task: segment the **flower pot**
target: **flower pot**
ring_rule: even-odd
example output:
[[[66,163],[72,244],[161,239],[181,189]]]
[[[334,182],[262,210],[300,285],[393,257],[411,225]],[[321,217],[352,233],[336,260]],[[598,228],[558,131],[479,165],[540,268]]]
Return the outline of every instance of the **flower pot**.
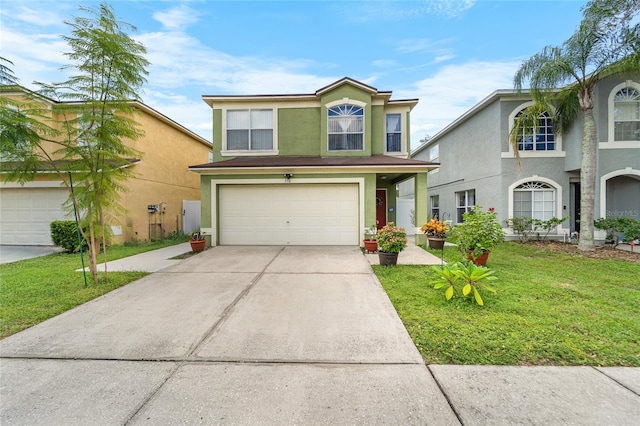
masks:
[[[194,253],[197,253],[203,251],[205,247],[206,242],[207,241],[203,239],[201,240],[190,240],[190,242],[191,248]]]
[[[433,237],[429,236],[431,237],[428,237],[428,244],[429,248],[434,249],[440,250],[444,248],[445,238],[441,238]]]
[[[470,250],[467,258],[477,266],[486,266],[486,265],[490,252],[489,250],[485,250],[481,255],[476,258],[473,258],[472,253]]]
[[[395,266],[397,263],[398,253],[389,253],[378,251],[379,263],[382,266]]]
[[[378,247],[377,240],[373,240],[365,239],[364,241],[363,239],[364,247],[367,253],[374,253],[377,251]]]

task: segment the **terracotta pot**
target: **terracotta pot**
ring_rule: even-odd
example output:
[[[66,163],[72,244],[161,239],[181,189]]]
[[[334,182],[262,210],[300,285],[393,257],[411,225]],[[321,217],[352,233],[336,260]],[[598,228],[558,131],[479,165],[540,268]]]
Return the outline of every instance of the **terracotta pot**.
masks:
[[[378,250],[377,240],[373,240],[365,239],[364,241],[363,239],[364,247],[367,253],[374,253]]]
[[[428,238],[428,244],[429,248],[434,249],[440,250],[444,248],[445,238],[429,237]]]
[[[486,265],[490,252],[489,250],[485,250],[481,255],[476,258],[472,258],[472,253],[470,250],[468,256],[468,260],[472,261],[476,266],[486,266]]]
[[[206,240],[202,239],[204,240],[190,240],[190,243],[192,251],[196,253],[203,251],[205,247],[206,241]]]
[[[389,253],[378,251],[379,260],[379,264],[382,266],[395,266],[397,263],[398,253]]]

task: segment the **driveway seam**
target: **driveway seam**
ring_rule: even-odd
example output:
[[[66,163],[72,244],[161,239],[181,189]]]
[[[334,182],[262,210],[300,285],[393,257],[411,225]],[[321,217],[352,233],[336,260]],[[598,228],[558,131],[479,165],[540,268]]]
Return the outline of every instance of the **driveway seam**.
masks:
[[[599,368],[607,368],[605,367],[596,367],[592,366],[590,367],[606,377],[619,385],[624,388],[628,390],[635,395],[640,397],[640,396],[637,392],[618,380],[608,374],[604,371]]]
[[[453,412],[460,424],[464,426],[464,423],[462,419],[460,414],[449,397],[449,396],[440,382],[435,375],[430,366],[425,364],[426,367],[441,393],[447,402],[450,408]]]
[[[130,424],[135,417],[155,396],[174,375],[181,367],[187,364],[188,360],[193,354],[215,331],[224,321],[239,301],[244,298],[263,276],[266,270],[278,257],[284,251],[284,246],[276,254],[263,269],[263,270],[256,275],[247,287],[245,287],[235,299],[225,308],[220,317],[193,346],[168,374],[162,382],[151,392],[148,395],[127,419],[124,423],[126,425]]]

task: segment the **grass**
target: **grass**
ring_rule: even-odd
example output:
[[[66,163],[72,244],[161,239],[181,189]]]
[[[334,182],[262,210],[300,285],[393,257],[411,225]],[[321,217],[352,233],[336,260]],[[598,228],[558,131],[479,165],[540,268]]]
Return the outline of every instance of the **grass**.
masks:
[[[61,253],[0,265],[0,339],[30,327],[142,277],[148,274],[144,272],[108,272],[108,281],[101,280],[98,284],[94,284],[89,273],[87,276],[88,287],[84,287],[84,280],[82,272],[75,272],[83,266],[79,254],[70,254]],[[173,239],[160,242],[113,246],[108,248],[107,253],[109,261],[187,241],[187,239]],[[89,264],[85,253],[85,265]],[[100,255],[99,262],[104,261]]]
[[[640,366],[640,264],[612,259],[592,259],[554,252],[549,249],[516,243],[506,243],[492,250],[487,267],[496,271],[497,280],[490,283],[498,293],[483,292],[484,307],[477,306],[469,299],[458,297],[446,302],[443,290],[434,290],[431,282],[435,276],[430,267],[400,266],[389,268],[374,266],[375,271],[426,363],[431,364],[552,365]],[[446,261],[461,260],[456,247],[445,247]]]

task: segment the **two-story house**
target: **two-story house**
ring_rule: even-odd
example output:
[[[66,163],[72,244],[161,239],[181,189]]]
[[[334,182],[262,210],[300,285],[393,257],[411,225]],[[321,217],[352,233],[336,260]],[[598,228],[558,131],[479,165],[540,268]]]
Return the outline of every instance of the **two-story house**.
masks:
[[[480,102],[424,144],[414,151],[412,158],[440,162],[440,168],[429,173],[428,187],[429,197],[429,215],[451,220],[454,224],[462,221],[462,213],[475,205],[495,208],[501,221],[513,217],[530,217],[535,219],[568,218],[554,233],[557,238],[563,238],[580,229],[580,183],[582,120],[580,113],[569,132],[557,135],[550,113],[541,114],[537,128],[523,132],[518,139],[521,167],[517,164],[513,148],[509,142],[509,135],[518,114],[533,103],[526,93],[518,93],[513,90],[498,90]],[[595,116],[599,146],[598,152],[595,218],[619,216],[640,219],[640,84],[635,80],[611,77],[600,82],[595,89]],[[596,238],[604,238],[603,233],[597,233]]]
[[[132,174],[126,181],[126,190],[121,193],[120,203],[124,210],[113,213],[109,222],[115,243],[136,240],[158,239],[170,233],[178,231],[190,232],[199,228],[200,198],[199,177],[187,169],[195,161],[208,161],[211,153],[211,143],[142,102],[132,101],[135,111],[133,115],[144,135],[140,139],[124,141],[128,146],[141,153],[140,158],[128,158]],[[33,180],[24,184],[8,181],[6,172],[11,165],[0,162],[0,244],[13,245],[51,245],[50,223],[55,220],[73,220],[63,206],[70,192],[63,185],[59,175],[44,163]],[[62,102],[38,95],[37,100],[48,112],[47,124],[58,127],[69,109],[78,108],[78,103]],[[0,89],[0,96],[24,101],[26,89],[16,86],[5,86]],[[48,154],[55,158],[58,147],[51,142],[43,142],[42,146]]]
[[[190,169],[201,174],[202,231],[209,236],[211,245],[361,245],[364,229],[375,225],[379,228],[388,222],[396,220],[396,195],[398,183],[413,178],[416,186],[415,213],[418,218],[427,219],[426,173],[435,166],[427,162],[409,159],[409,137],[410,113],[417,103],[417,99],[391,100],[392,92],[382,91],[349,78],[344,78],[309,94],[261,95],[207,95],[202,98],[212,108],[214,161],[207,164],[194,165]]]

